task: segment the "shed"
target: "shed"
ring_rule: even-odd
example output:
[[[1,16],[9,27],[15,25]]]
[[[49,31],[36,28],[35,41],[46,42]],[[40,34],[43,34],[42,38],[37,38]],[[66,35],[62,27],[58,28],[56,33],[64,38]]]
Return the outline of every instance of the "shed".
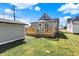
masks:
[[[73,33],[79,33],[79,16],[77,16],[73,18],[68,18],[67,21],[67,31]]]
[[[8,20],[6,19],[0,18],[0,45],[3,44],[14,41],[22,39],[24,39],[24,32],[25,24],[19,21]]]
[[[59,22],[59,18],[57,18],[51,19],[45,12],[38,21],[34,22],[31,23],[31,27],[29,28],[27,28],[26,33],[26,34],[39,36],[43,36],[50,37],[54,37],[56,32],[57,32],[59,28],[58,27]]]

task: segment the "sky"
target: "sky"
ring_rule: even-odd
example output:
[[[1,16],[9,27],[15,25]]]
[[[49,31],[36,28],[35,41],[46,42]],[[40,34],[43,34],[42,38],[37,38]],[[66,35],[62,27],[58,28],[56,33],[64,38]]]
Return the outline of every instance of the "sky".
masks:
[[[16,19],[17,21],[21,21],[25,23],[30,24],[32,22],[38,21],[39,19],[43,14],[43,13],[47,13],[52,19],[55,18],[59,18],[60,22],[60,26],[61,25],[65,26],[66,24],[67,18],[76,17],[74,16],[79,16],[79,4],[77,3],[13,3],[15,4],[11,3],[0,3],[0,18],[3,18],[13,20],[13,12],[14,14],[13,9],[13,4],[15,7],[15,11]]]

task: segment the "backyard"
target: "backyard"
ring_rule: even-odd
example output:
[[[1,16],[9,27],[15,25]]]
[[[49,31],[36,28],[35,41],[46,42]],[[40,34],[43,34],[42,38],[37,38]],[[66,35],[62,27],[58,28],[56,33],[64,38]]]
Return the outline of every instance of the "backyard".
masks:
[[[10,43],[3,45],[0,46],[0,55],[3,56],[75,56],[79,55],[79,35],[65,32],[66,31],[61,31],[57,38],[52,38],[38,37],[37,38],[33,36],[24,36],[27,38],[22,42],[18,41],[17,43],[17,41],[12,43]]]

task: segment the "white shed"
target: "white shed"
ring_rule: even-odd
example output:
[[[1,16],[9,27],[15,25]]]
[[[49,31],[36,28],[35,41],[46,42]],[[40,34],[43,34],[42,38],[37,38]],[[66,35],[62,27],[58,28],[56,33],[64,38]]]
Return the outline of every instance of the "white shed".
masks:
[[[67,31],[73,33],[79,33],[79,16],[76,16],[78,17],[68,19],[67,22]]]
[[[19,21],[16,21],[4,19],[0,18],[0,45],[3,44],[17,40],[24,39],[24,32],[25,24]]]

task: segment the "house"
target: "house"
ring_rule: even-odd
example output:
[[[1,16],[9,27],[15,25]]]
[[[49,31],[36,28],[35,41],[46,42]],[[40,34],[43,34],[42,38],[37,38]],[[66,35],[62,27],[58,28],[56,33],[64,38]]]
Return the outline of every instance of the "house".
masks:
[[[14,41],[24,39],[24,32],[25,24],[19,21],[8,20],[6,19],[0,18],[0,45],[3,44]]]
[[[67,21],[67,31],[73,33],[79,33],[79,16],[74,17],[76,18],[68,18]]]
[[[59,28],[58,27],[59,22],[59,18],[51,19],[45,12],[40,19],[38,21],[34,22],[31,23],[31,27],[29,28],[27,28],[26,33],[27,34],[39,36],[37,35],[41,36],[52,37],[54,37],[56,32],[57,32]],[[29,30],[30,30],[30,31],[29,32]]]
[[[64,28],[64,26],[63,25],[59,25],[59,30],[63,30]]]

